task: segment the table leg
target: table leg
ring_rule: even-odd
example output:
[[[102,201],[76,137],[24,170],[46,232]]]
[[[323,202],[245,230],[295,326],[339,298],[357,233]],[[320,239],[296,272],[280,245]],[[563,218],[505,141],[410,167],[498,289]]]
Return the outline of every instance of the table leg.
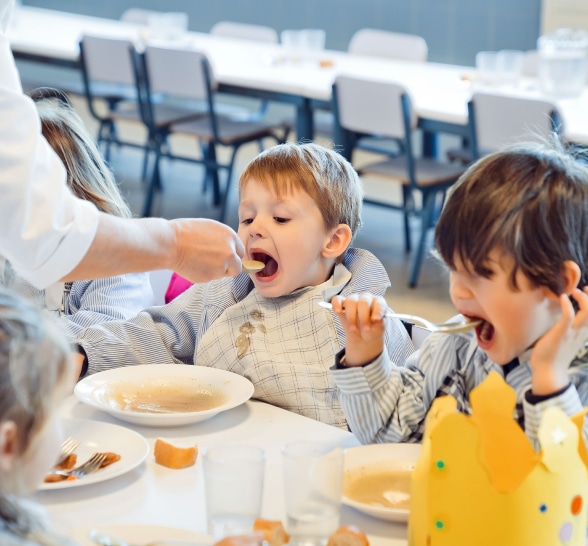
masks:
[[[308,142],[313,140],[314,136],[314,128],[313,111],[310,99],[304,98],[296,105],[296,126],[297,138],[299,142]]]

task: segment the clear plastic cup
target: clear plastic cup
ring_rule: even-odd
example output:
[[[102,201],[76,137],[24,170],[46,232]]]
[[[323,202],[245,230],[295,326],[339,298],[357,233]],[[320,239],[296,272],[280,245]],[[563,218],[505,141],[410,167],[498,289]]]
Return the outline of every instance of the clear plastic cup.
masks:
[[[497,52],[497,60],[499,75],[499,84],[507,86],[516,87],[519,85],[523,67],[524,55],[523,51],[513,50],[502,50]]]
[[[498,53],[495,51],[481,51],[476,54],[476,81],[483,86],[494,86],[498,84],[500,79],[499,74],[500,74]]]
[[[588,32],[581,30],[559,29],[553,33],[541,36],[538,40],[539,62],[539,84],[542,92],[555,98],[572,98],[580,95],[586,84],[586,72],[588,41]]]
[[[284,486],[288,532],[291,536],[289,546],[325,546],[329,537],[339,526],[342,493],[343,471],[343,449],[329,444],[305,441],[288,443],[283,447],[284,479]]]
[[[207,450],[203,458],[208,533],[218,540],[230,535],[235,535],[251,533],[254,521],[260,516],[264,483],[265,459],[265,453],[261,448],[244,445],[215,446]]]

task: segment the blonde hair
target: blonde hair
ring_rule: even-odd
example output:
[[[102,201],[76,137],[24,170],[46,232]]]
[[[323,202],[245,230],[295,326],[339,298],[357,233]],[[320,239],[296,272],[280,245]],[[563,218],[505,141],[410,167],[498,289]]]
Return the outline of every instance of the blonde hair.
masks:
[[[103,159],[97,146],[85,127],[83,122],[67,101],[51,88],[41,88],[30,93],[35,100],[42,127],[42,133],[50,145],[57,154],[65,167],[67,174],[67,184],[77,197],[92,202],[103,212],[125,218],[131,217],[131,211],[121,195],[112,173]]]
[[[13,421],[17,426],[17,448],[20,460],[27,457],[35,448],[36,435],[44,426],[50,413],[56,410],[57,392],[66,385],[65,380],[74,375],[73,361],[71,357],[71,349],[58,323],[47,313],[38,309],[33,303],[0,287],[0,422]],[[16,532],[25,534],[33,524],[19,506],[15,496],[21,493],[18,472],[7,473],[0,470],[0,520]]]
[[[249,163],[241,174],[239,181],[239,194],[248,180],[253,179],[267,189],[274,192],[280,197],[298,189],[303,190],[313,198],[321,212],[326,230],[341,224],[349,225],[353,238],[360,227],[363,192],[361,180],[352,166],[344,157],[332,150],[313,143],[298,144],[286,143],[268,148]]]

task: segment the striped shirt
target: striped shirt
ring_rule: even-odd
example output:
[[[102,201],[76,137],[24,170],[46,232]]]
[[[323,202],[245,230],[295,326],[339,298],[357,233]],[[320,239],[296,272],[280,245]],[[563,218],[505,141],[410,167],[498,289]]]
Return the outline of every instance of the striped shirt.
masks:
[[[504,367],[492,362],[478,346],[475,333],[468,332],[454,335],[431,334],[425,341],[421,349],[410,357],[404,366],[397,362],[385,351],[373,362],[363,367],[345,368],[332,367],[331,372],[340,392],[340,399],[351,430],[363,444],[382,442],[420,442],[423,436],[425,416],[435,398],[449,394],[456,398],[458,411],[471,415],[471,408],[469,398],[471,391],[485,379],[492,370],[504,377]],[[583,350],[569,368],[570,386],[562,393],[535,404],[528,403],[524,394],[531,389],[530,350],[519,357],[519,365],[507,371],[505,379],[516,393],[516,404],[513,417],[520,423],[535,447],[539,447],[537,434],[541,416],[546,407],[556,406],[571,416],[588,404],[588,356]]]
[[[136,273],[101,279],[68,283],[57,282],[43,290],[39,290],[17,274],[6,259],[0,258],[0,284],[10,288],[39,306],[61,317],[68,333],[73,337],[87,327],[111,320],[124,320],[132,318],[140,311],[152,305],[154,300],[148,273]]]
[[[391,282],[382,265],[370,252],[349,248],[343,264],[336,266],[332,279],[323,286],[302,288],[290,294],[276,298],[265,298],[258,293],[248,275],[244,274],[194,286],[167,305],[148,309],[130,321],[106,323],[86,330],[77,339],[88,355],[88,373],[131,364],[195,364],[223,369],[242,375],[253,382],[255,398],[341,428],[347,425],[329,369],[335,355],[345,344],[345,334],[337,315],[318,307],[318,301],[331,298],[336,292],[345,295],[366,291],[382,295]],[[398,321],[391,321],[386,333],[386,347],[397,363],[404,363],[414,349],[404,326]]]

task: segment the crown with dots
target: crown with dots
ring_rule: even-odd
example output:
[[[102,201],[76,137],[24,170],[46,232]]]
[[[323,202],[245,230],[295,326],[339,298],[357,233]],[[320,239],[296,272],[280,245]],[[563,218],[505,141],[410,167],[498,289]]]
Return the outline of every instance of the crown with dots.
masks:
[[[538,434],[541,451],[536,452],[524,432],[513,418],[516,395],[499,374],[493,372],[471,394],[472,416],[456,412],[456,400],[449,395],[435,400],[427,417],[421,455],[413,473],[409,527],[409,546],[586,546],[588,489],[588,457],[581,433],[586,410],[569,419],[559,408],[548,408],[543,414]]]

